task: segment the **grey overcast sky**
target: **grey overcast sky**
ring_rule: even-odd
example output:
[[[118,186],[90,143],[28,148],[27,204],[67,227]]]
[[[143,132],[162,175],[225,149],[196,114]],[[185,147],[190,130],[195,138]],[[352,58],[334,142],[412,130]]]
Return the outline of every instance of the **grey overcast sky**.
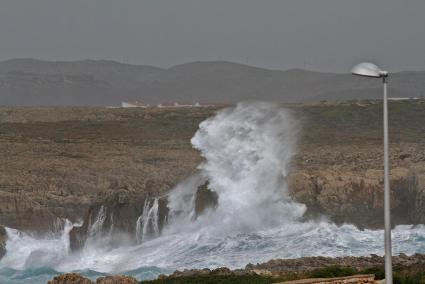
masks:
[[[305,68],[320,71],[347,72],[353,63],[364,60],[373,61],[392,71],[411,70],[425,70],[425,0],[0,0],[0,60],[25,57],[54,60],[107,59],[136,64],[147,64],[165,67],[192,61],[227,60],[274,69]]]

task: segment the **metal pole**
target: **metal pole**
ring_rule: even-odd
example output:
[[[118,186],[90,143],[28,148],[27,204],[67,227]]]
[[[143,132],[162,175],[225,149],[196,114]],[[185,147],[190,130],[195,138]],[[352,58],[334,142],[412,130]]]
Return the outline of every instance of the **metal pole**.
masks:
[[[388,129],[388,114],[387,91],[387,85],[386,76],[383,77],[384,91],[383,107],[384,141],[384,204],[385,226],[385,274],[386,284],[393,284],[392,269],[392,259],[391,236],[391,228],[390,205],[390,199],[389,176],[389,162]]]

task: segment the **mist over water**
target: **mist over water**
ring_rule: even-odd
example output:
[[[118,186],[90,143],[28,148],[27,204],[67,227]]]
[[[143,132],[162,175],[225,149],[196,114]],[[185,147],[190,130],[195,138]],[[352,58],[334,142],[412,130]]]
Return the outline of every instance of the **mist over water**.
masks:
[[[69,232],[73,225],[66,221],[62,234],[47,236],[43,239],[38,239],[12,229],[8,229],[7,254],[0,262],[0,281],[7,278],[10,283],[27,283],[29,278],[34,283],[43,283],[58,271],[64,272],[77,271],[94,278],[102,273],[128,273],[141,279],[152,278],[161,273],[169,273],[176,269],[226,266],[232,268],[244,267],[248,263],[264,262],[273,258],[290,258],[321,255],[332,256],[382,254],[383,248],[383,231],[359,230],[352,225],[337,226],[328,222],[300,222],[305,209],[305,205],[294,202],[288,195],[286,180],[289,164],[296,151],[296,142],[298,126],[290,111],[268,103],[240,103],[236,107],[223,110],[200,124],[199,129],[191,140],[193,147],[199,150],[205,160],[199,167],[198,173],[184,180],[171,191],[168,197],[170,213],[167,224],[160,235],[157,225],[158,219],[158,201],[154,200],[140,205],[144,212],[135,224],[136,231],[135,242],[130,242],[124,236],[120,246],[109,246],[105,239],[113,237],[99,233],[97,229],[104,215],[100,209],[96,221],[90,229],[89,240],[81,251],[72,253],[69,249]],[[417,252],[425,252],[425,226],[399,226],[393,230],[394,252],[410,254]],[[218,205],[199,216],[195,216],[195,192],[202,183],[209,180],[209,188],[218,194]]]

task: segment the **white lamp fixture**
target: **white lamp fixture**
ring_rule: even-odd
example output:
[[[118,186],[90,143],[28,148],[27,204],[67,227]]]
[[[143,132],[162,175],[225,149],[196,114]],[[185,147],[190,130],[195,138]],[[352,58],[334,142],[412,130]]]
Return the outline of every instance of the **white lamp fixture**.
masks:
[[[379,67],[372,63],[366,62],[357,65],[352,68],[351,73],[355,75],[367,77],[379,78],[383,78],[388,77],[388,72],[386,71],[381,70]]]

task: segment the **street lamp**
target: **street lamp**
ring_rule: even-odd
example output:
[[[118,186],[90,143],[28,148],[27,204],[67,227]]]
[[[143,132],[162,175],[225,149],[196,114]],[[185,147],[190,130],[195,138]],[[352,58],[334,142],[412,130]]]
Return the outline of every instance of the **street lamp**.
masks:
[[[370,63],[361,63],[353,67],[351,71],[352,74],[360,76],[376,78],[382,78],[384,87],[383,108],[384,144],[384,205],[385,227],[385,274],[386,284],[393,284],[392,273],[392,260],[391,237],[391,228],[390,205],[389,173],[389,162],[388,153],[389,149],[388,144],[388,114],[387,91],[387,83],[386,79],[388,76],[388,72],[382,70],[374,64]]]

